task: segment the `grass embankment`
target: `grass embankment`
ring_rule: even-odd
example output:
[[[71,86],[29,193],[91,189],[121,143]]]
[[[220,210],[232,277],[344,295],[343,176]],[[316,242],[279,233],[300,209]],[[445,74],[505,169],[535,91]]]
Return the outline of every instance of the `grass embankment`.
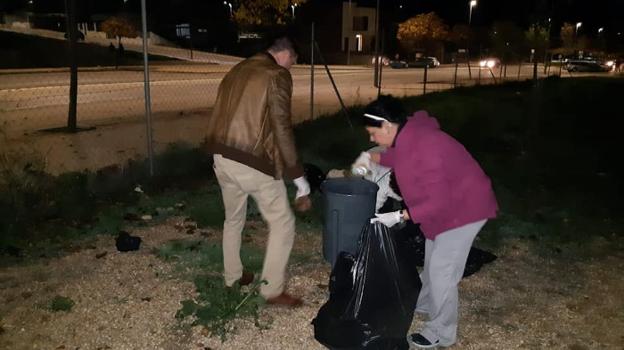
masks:
[[[620,135],[624,123],[617,112],[620,103],[617,96],[624,87],[624,81],[616,79],[548,79],[537,84],[523,83],[467,88],[404,99],[407,110],[427,109],[440,120],[442,128],[461,141],[481,164],[493,181],[501,209],[499,217],[489,223],[481,234],[477,246],[494,250],[508,239],[528,241],[535,254],[546,254],[562,261],[579,261],[588,256],[600,257],[622,247],[622,201],[624,179]],[[157,159],[156,178],[148,179],[144,163],[133,163],[122,169],[108,169],[95,173],[66,174],[55,178],[37,171],[32,164],[13,162],[4,165],[0,196],[0,252],[4,264],[57,254],[80,244],[80,240],[100,233],[115,234],[123,227],[150,224],[136,218],[148,214],[157,220],[173,215],[186,216],[199,226],[219,229],[223,219],[223,209],[218,187],[211,173],[210,158],[196,150],[176,146]],[[212,287],[221,283],[221,254],[218,242],[197,240],[170,243],[156,252],[161,258],[180,264],[187,278],[194,280],[199,296],[197,300],[184,302],[178,316],[195,315],[196,322],[215,326],[217,333],[224,334],[225,321],[234,315],[231,310],[250,300],[238,313],[257,315],[257,293],[252,290],[229,292]],[[295,130],[303,161],[315,164],[325,170],[348,167],[361,151],[370,147],[365,131],[357,123],[362,107],[350,109],[353,129],[341,114],[301,124]],[[322,222],[320,195],[314,194],[315,211],[298,217],[298,231],[319,234]],[[245,244],[245,263],[256,271],[260,269],[262,251],[249,242]],[[249,215],[252,221],[261,221],[256,208],[250,203]],[[217,309],[206,309],[207,305],[219,305]],[[294,255],[293,260],[307,257]]]
[[[552,79],[542,81],[536,86],[526,83],[468,88],[403,99],[408,110],[427,109],[440,120],[442,128],[461,141],[482,165],[493,181],[501,209],[501,216],[489,225],[482,236],[491,245],[511,235],[537,241],[552,240],[558,243],[585,245],[588,237],[601,236],[608,239],[621,236],[622,163],[620,159],[624,147],[619,140],[623,122],[616,112],[621,104],[617,95],[624,85],[624,81],[617,79]],[[132,220],[123,220],[149,213],[156,218],[172,214],[189,216],[201,226],[218,227],[222,221],[223,211],[218,188],[212,175],[210,158],[195,150],[178,145],[156,159],[156,178],[148,179],[145,163],[135,162],[121,169],[106,169],[93,173],[74,173],[53,177],[36,170],[36,165],[9,157],[3,165],[0,199],[2,209],[0,251],[6,255],[28,256],[29,247],[40,245],[60,247],[71,244],[72,239],[92,233],[113,233]],[[360,151],[370,147],[363,129],[356,122],[362,108],[351,108],[353,130],[341,114],[304,123],[296,127],[296,136],[303,160],[317,165],[324,170],[347,167]],[[301,218],[301,225],[320,227],[320,209]],[[141,184],[146,195],[133,190]],[[523,236],[525,232],[540,232],[536,234]]]

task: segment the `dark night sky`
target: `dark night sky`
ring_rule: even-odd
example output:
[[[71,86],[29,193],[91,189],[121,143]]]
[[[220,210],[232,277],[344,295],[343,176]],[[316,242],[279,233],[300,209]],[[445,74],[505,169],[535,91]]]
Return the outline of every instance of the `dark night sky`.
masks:
[[[473,10],[472,25],[489,25],[496,20],[509,20],[525,27],[536,20],[551,17],[555,25],[559,25],[564,22],[574,22],[582,21],[587,30],[592,30],[601,27],[624,30],[624,0],[478,0],[478,6]],[[382,7],[398,8],[399,3],[403,5],[403,10],[407,16],[430,11],[435,11],[450,24],[461,23],[466,23],[468,19],[469,0],[380,0]],[[362,0],[357,3],[375,6],[376,0]]]
[[[624,0],[478,0],[478,4],[473,13],[472,24],[476,26],[488,26],[496,20],[510,20],[525,28],[537,20],[544,20],[551,16],[554,25],[558,27],[565,21],[573,23],[582,21],[584,30],[591,32],[596,31],[598,27],[605,27],[605,30],[624,32]],[[392,17],[396,20],[405,19],[419,13],[435,11],[450,24],[467,22],[469,0],[379,0],[383,11],[396,11]],[[186,17],[189,11],[196,16],[201,13],[206,13],[207,20],[214,11],[205,11],[206,7],[216,7],[223,6],[223,0],[147,0],[148,9],[162,11],[166,9],[167,14],[178,17]],[[122,6],[124,0],[78,0],[88,12],[115,12],[114,8]],[[34,0],[39,6],[49,7],[48,11],[62,12],[63,0]],[[27,0],[0,0],[0,9],[9,7],[13,4],[27,3]],[[352,0],[362,5],[375,6],[377,0]],[[138,9],[139,0],[128,0],[127,9]],[[339,3],[346,0],[307,0],[311,2],[334,2]],[[399,3],[404,7],[399,11]]]

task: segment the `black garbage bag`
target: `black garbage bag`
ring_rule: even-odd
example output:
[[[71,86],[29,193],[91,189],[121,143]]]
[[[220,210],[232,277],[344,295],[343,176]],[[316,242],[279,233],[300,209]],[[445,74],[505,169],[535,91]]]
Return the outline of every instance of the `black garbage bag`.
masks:
[[[313,323],[316,340],[328,348],[337,350],[358,349],[394,350],[408,349],[406,337],[413,318],[413,314],[421,287],[421,283],[413,256],[413,249],[417,246],[413,238],[399,232],[390,233],[389,229],[380,223],[366,225],[362,232],[356,257],[343,252],[336,262],[332,271],[329,284],[330,298],[320,309]]]
[[[326,178],[325,173],[317,166],[313,164],[309,163],[304,163],[303,166],[304,171],[304,175],[310,186],[311,193],[313,194],[315,191],[319,190],[322,183]]]

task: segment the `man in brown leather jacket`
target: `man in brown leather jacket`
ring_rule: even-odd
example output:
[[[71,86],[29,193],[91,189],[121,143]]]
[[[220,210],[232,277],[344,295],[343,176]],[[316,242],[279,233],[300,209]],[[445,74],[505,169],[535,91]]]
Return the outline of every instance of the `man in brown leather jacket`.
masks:
[[[296,61],[297,55],[289,39],[283,37],[274,41],[268,51],[259,53],[234,66],[221,82],[211,118],[208,123],[206,142],[207,151],[214,154],[214,170],[221,188],[225,211],[225,219],[223,233],[224,272],[226,287],[238,281],[242,285],[252,283],[253,274],[244,270],[240,257],[241,235],[246,219],[247,199],[249,195],[255,200],[262,215],[270,229],[261,279],[269,282],[261,286],[260,292],[269,304],[296,306],[303,304],[300,299],[285,293],[285,280],[287,264],[295,236],[295,220],[287,195],[284,179],[292,179],[297,187],[295,207],[306,210],[312,205],[308,197],[310,188],[298,159],[291,122],[292,79],[289,70]]]

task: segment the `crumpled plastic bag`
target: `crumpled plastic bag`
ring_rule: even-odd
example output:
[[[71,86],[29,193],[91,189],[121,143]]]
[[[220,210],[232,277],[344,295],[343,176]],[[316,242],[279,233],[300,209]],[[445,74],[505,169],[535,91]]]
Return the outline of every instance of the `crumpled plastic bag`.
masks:
[[[413,237],[400,233],[392,232],[381,223],[373,223],[365,226],[362,232],[357,253],[355,257],[347,253],[341,253],[332,271],[329,284],[330,298],[321,308],[313,322],[315,339],[330,349],[385,349],[389,350],[408,349],[406,338],[411,323],[419,292],[422,286],[412,253],[416,246]]]

